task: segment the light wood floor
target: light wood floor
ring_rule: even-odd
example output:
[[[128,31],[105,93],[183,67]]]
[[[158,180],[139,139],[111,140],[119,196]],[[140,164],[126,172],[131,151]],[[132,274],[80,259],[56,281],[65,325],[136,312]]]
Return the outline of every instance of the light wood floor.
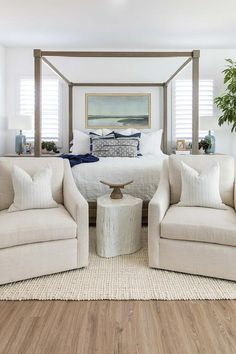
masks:
[[[13,302],[1,301],[0,306],[0,354],[36,354],[40,353],[51,354],[69,354],[73,353],[88,354],[92,353],[107,354],[133,354],[184,353],[188,354],[203,353],[236,354],[236,301],[83,301],[67,301],[31,301]]]

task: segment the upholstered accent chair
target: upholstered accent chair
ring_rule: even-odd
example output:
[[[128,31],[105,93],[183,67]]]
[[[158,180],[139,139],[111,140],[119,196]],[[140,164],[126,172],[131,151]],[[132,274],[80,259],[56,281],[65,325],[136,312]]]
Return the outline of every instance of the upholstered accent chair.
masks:
[[[149,204],[148,244],[149,264],[150,267],[181,272],[201,275],[232,280],[236,280],[236,214],[235,210],[236,204],[235,173],[234,158],[224,155],[195,155],[188,156],[182,155],[171,155],[169,161],[165,161],[159,186],[153,198]],[[183,161],[200,172],[213,161],[218,161],[220,166],[220,192],[223,203],[227,206],[226,210],[215,209],[199,207],[181,207],[176,205],[180,201],[181,189],[181,173],[180,171],[181,161]]]
[[[0,284],[6,283],[87,266],[88,264],[88,246],[89,242],[88,225],[88,204],[78,190],[74,182],[68,161],[58,158],[53,157],[43,158],[31,158],[27,157],[11,158],[3,158],[0,158]],[[41,169],[49,166],[52,170],[52,194],[54,199],[59,205],[59,207],[48,209],[38,209],[10,212],[6,211],[13,202],[14,194],[11,178],[11,172],[13,165],[17,165],[31,175],[33,175]]]

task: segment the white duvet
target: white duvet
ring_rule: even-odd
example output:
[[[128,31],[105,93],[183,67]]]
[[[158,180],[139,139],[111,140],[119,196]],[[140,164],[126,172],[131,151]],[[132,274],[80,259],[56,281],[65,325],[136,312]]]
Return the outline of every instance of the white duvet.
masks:
[[[80,191],[87,201],[96,201],[97,197],[110,192],[109,187],[108,187],[100,183],[100,180],[113,183],[123,183],[131,180],[135,181],[123,190],[124,193],[128,193],[145,201],[150,201],[155,192],[159,183],[163,160],[169,157],[163,154],[157,156],[151,155],[138,157],[138,158],[115,157],[105,158],[100,158],[98,162],[92,163],[88,163],[77,165],[72,168],[72,172],[77,186]]]

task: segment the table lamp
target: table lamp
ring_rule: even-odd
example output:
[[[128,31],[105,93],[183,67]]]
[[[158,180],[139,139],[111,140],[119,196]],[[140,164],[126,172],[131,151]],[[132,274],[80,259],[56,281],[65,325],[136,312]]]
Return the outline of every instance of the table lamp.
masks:
[[[10,118],[8,124],[8,129],[13,130],[19,130],[20,132],[15,138],[15,152],[19,155],[24,153],[24,149],[26,142],[26,136],[22,134],[22,130],[31,130],[32,128],[32,118],[31,116],[23,115],[19,115]]]
[[[214,116],[201,116],[200,119],[200,130],[208,130],[208,135],[205,136],[205,138],[209,139],[211,143],[211,147],[206,150],[207,155],[208,154],[212,154],[215,153],[215,137],[216,136],[212,135],[212,131],[215,131],[220,129],[220,127],[218,124],[218,118]]]

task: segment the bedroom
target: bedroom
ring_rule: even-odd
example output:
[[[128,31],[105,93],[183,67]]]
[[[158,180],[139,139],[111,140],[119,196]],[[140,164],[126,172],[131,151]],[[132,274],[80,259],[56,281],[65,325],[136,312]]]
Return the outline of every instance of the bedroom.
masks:
[[[19,6],[16,2],[2,3],[0,46],[0,148],[2,172],[4,164],[18,165],[32,176],[33,170],[40,168],[34,163],[33,148],[44,141],[55,141],[59,152],[56,156],[47,152],[38,159],[44,164],[55,164],[52,174],[53,196],[57,203],[62,204],[62,193],[66,193],[64,203],[69,213],[78,223],[78,228],[86,237],[75,246],[75,240],[58,231],[57,238],[66,243],[64,249],[50,249],[27,260],[27,254],[14,244],[18,228],[28,228],[34,217],[18,218],[16,213],[6,214],[12,226],[12,240],[7,239],[5,228],[5,214],[1,210],[0,231],[4,246],[0,253],[1,277],[0,293],[0,311],[1,315],[0,352],[70,352],[133,353],[140,346],[140,353],[173,352],[178,341],[183,347],[183,352],[203,352],[210,344],[215,349],[208,352],[229,352],[229,345],[235,346],[233,332],[236,293],[233,268],[234,250],[235,221],[225,226],[222,211],[209,208],[209,217],[220,222],[219,228],[226,228],[227,246],[222,247],[222,252],[230,248],[226,265],[222,262],[220,250],[217,257],[206,252],[195,265],[194,257],[200,253],[197,246],[208,244],[210,253],[212,244],[196,235],[197,230],[191,231],[186,246],[193,243],[195,247],[183,253],[178,247],[178,235],[163,237],[159,246],[153,240],[160,225],[156,224],[158,202],[165,210],[165,193],[159,202],[155,199],[161,175],[165,176],[161,165],[171,154],[185,161],[195,156],[190,152],[192,137],[204,148],[205,138],[212,129],[215,139],[215,150],[210,155],[198,150],[197,157],[207,162],[219,159],[220,167],[225,169],[225,178],[221,173],[220,188],[222,201],[233,208],[232,158],[236,159],[236,134],[224,123],[220,128],[217,122],[221,111],[214,102],[215,98],[225,92],[223,71],[226,67],[228,57],[234,61],[236,57],[234,23],[229,9],[217,3],[217,11],[213,15],[210,4],[202,16],[203,1],[190,5],[182,1],[183,14],[170,2],[160,2],[159,7],[151,0],[145,6],[139,1],[134,9],[130,1],[102,1],[101,7],[91,2],[71,3],[71,9],[63,0],[58,3],[55,19],[50,18],[55,4],[49,1],[45,7],[24,2]],[[168,84],[167,105],[163,98],[163,87],[149,85],[166,82],[188,58],[182,57],[158,58],[138,57],[93,57],[45,56],[54,66],[54,70],[42,62],[42,108],[41,121],[37,120],[40,111],[34,101],[34,79],[35,71],[33,50],[39,48],[43,51],[78,52],[135,52],[176,53],[200,50],[199,69],[199,104],[197,110],[199,129],[192,131],[192,102],[192,60]],[[69,144],[74,155],[90,153],[90,140],[88,132],[106,129],[105,133],[114,132],[131,135],[141,131],[141,137],[117,138],[125,141],[139,139],[142,157],[100,157],[98,162],[78,164],[71,169],[78,189],[67,187],[75,184],[67,170],[63,180],[62,161],[57,155],[69,153]],[[121,128],[112,122],[104,126],[89,127],[87,94],[96,98],[102,97],[123,98],[132,103],[133,98],[147,97],[145,112],[115,110],[117,116],[125,116],[127,120]],[[129,213],[134,206],[128,205],[127,214],[113,208],[113,204],[108,199],[105,212],[101,204],[97,210],[96,199],[111,191],[100,180],[110,183],[134,182],[121,190],[126,201],[126,196],[143,200],[142,249],[125,257],[120,249],[135,244],[140,248],[137,226],[141,222],[138,212],[131,221]],[[44,246],[55,237],[55,222],[48,210],[41,222],[49,221],[47,234],[34,231],[22,248],[35,245]],[[97,257],[95,246],[96,237],[95,226],[96,212],[100,212],[97,237],[101,242],[100,252],[110,252],[111,239],[120,257]],[[26,138],[24,155],[17,157],[15,140],[21,129]],[[69,318],[59,323],[59,317],[49,331],[52,335],[51,340],[47,339],[43,324],[45,320],[49,327],[55,312]],[[2,184],[0,210],[9,208],[4,197],[4,188],[13,188],[6,181],[6,174],[0,172]],[[59,77],[61,73],[71,83],[87,84],[73,87],[73,101],[70,107],[67,82]],[[143,130],[130,120],[147,114],[148,121]],[[191,321],[197,326],[199,344],[195,346],[193,333],[189,327]],[[26,327],[24,334],[14,326],[22,317]],[[167,147],[164,155],[160,135],[160,128],[164,131]],[[30,328],[36,315],[38,328],[31,338]],[[23,124],[31,117],[30,130],[19,128],[19,120]],[[86,132],[86,148],[75,148]],[[73,260],[75,248],[82,258],[76,267]],[[177,248],[172,251],[180,255],[176,258],[167,246],[170,239]],[[220,333],[220,325],[228,332],[229,344]],[[88,326],[87,338],[80,347],[84,326]],[[166,332],[166,344],[161,343],[158,331]],[[16,249],[16,260],[9,264],[12,255],[3,255]],[[76,195],[81,202],[81,209],[71,202]],[[103,213],[112,215],[112,225],[105,221]],[[121,232],[129,236],[130,245],[121,239]],[[91,315],[98,327],[92,330],[92,320],[82,318]],[[197,35],[194,26],[201,17],[201,27]],[[88,216],[93,225],[88,240]],[[219,317],[219,328],[214,322],[215,311]],[[76,328],[68,330],[67,326],[72,320]],[[106,336],[110,329],[113,340],[109,342]],[[60,225],[61,208],[58,208],[58,229]],[[183,340],[183,327],[190,337]],[[188,265],[187,253],[194,258]],[[80,131],[79,140],[75,142],[76,131]],[[200,224],[205,222],[203,215],[199,214]],[[72,129],[68,128],[72,111]],[[195,236],[201,238],[199,242],[192,242]],[[138,20],[144,14],[143,26]],[[179,177],[172,170],[172,179]],[[227,314],[232,320],[231,325],[227,321]],[[15,340],[10,336],[17,330]],[[184,220],[185,214],[180,214],[179,219]],[[91,251],[87,255],[88,241]],[[119,326],[121,335],[115,334]],[[171,12],[172,23],[167,17]],[[166,110],[166,126],[163,125]],[[108,241],[103,237],[108,232]],[[57,342],[58,335],[64,338]],[[36,115],[34,132],[34,110]],[[74,342],[75,348],[68,348]],[[200,311],[202,318],[197,319]],[[90,207],[87,213],[87,201]],[[79,20],[74,15],[78,12]],[[102,332],[101,323],[105,326]],[[213,345],[211,334],[215,340]],[[235,4],[228,2],[234,8]]]

